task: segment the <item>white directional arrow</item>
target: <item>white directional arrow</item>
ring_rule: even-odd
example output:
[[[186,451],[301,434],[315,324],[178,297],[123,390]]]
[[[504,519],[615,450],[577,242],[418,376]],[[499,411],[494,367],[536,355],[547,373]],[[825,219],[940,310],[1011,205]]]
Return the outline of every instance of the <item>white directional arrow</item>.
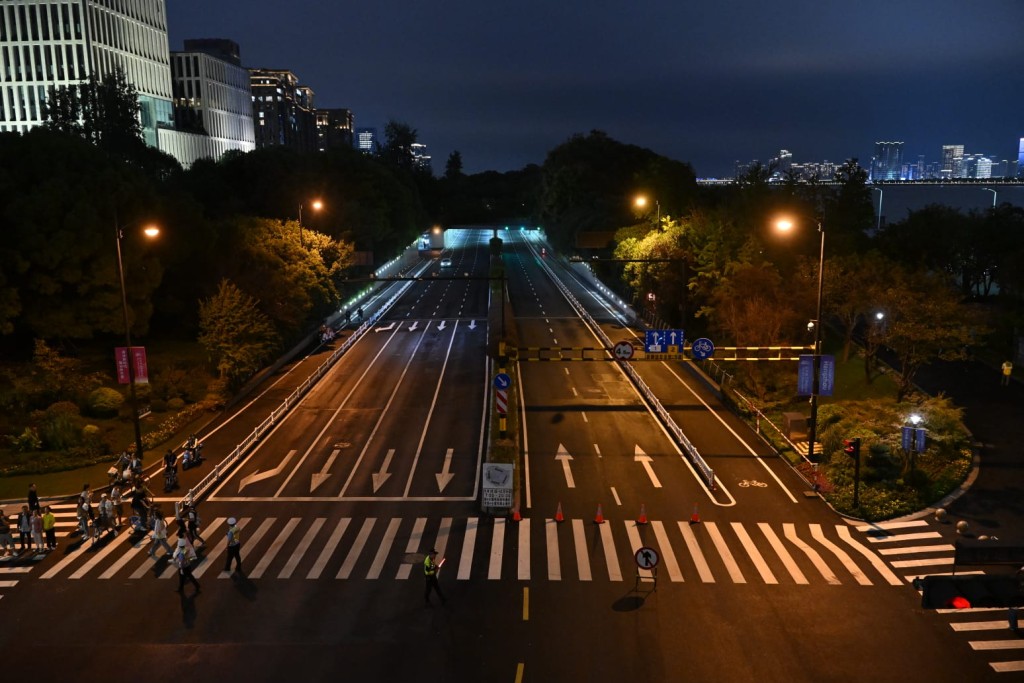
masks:
[[[411,332],[416,330],[418,325],[418,321],[414,321],[410,327],[407,330]]]
[[[312,474],[310,493],[311,493],[323,483],[330,475],[329,470],[340,451],[335,449],[320,472]]]
[[[570,462],[573,458],[561,443],[559,446],[554,459],[561,461],[568,488],[575,488],[574,482],[570,467]]]
[[[654,472],[651,464],[653,459],[649,456],[637,445],[635,448],[635,455],[634,460],[641,463],[652,482],[653,486],[657,488],[663,487]]]
[[[446,325],[446,321],[442,320],[439,324],[438,326],[438,330],[441,331],[445,330]]]
[[[395,451],[394,449],[389,449],[382,465],[380,472],[372,474],[373,488],[373,492],[376,493],[379,489],[387,480],[392,475],[387,471],[389,467]]]
[[[441,493],[444,489],[454,476],[450,471],[450,467],[453,453],[453,449],[447,449],[445,458],[441,472],[436,474],[436,478]]]
[[[476,325],[475,320],[471,320],[470,325],[469,323],[468,327],[470,330],[474,330],[476,329]]]
[[[373,330],[377,332],[389,331],[393,329],[395,325],[395,322],[391,322],[387,327],[378,327]]]
[[[297,450],[290,450],[286,456],[276,468],[263,472],[258,471],[245,477],[240,481],[239,488],[239,492],[250,484],[276,476],[285,468],[288,462],[295,454]]]

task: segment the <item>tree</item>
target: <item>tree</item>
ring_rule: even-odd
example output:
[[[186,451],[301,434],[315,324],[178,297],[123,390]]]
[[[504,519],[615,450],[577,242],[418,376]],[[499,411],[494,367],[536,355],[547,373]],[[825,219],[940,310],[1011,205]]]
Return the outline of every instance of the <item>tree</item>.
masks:
[[[254,374],[272,355],[277,346],[277,337],[269,319],[259,310],[258,301],[244,292],[225,278],[220,284],[217,293],[209,299],[200,301],[200,333],[198,341],[206,350],[217,369],[221,380],[237,386]]]
[[[53,130],[76,134],[118,156],[128,157],[144,144],[142,137],[141,109],[137,91],[122,69],[118,67],[100,79],[94,74],[80,84],[49,88],[49,104],[44,107],[45,126]]]
[[[457,150],[451,152],[446,163],[444,179],[451,182],[459,180],[463,175],[463,163],[461,153]]]
[[[415,170],[415,160],[412,146],[418,142],[418,132],[408,124],[389,119],[384,128],[384,136],[385,140],[380,152],[381,158],[390,165],[401,170],[412,172]]]

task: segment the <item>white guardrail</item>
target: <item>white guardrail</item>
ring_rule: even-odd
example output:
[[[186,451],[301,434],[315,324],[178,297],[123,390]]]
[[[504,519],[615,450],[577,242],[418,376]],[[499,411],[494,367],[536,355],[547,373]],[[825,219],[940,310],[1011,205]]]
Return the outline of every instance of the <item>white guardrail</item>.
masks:
[[[690,461],[701,475],[709,489],[713,489],[715,477],[713,470],[702,457],[658,399],[628,361],[615,361],[632,381],[686,454]],[[546,272],[577,313],[605,345],[606,349],[611,349],[614,345],[601,328],[543,259],[537,259]]]
[[[184,504],[194,501],[208,490],[216,483],[253,448],[256,443],[277,424],[326,373],[340,357],[346,353],[394,304],[413,283],[407,280],[401,285],[396,293],[382,305],[337,349],[286,398],[281,405],[277,408],[244,439],[240,442],[228,456],[214,466],[210,472],[193,487],[175,505],[177,510]]]

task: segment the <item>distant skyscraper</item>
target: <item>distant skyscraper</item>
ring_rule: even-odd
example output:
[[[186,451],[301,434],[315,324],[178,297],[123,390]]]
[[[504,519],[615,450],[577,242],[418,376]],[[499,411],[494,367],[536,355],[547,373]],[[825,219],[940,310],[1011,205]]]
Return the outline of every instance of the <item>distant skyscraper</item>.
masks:
[[[1019,141],[1019,148],[1017,164],[1017,169],[1016,176],[1024,178],[1024,136]]]
[[[963,168],[964,145],[943,145],[942,150],[941,177],[946,178],[962,178]]]
[[[368,154],[376,154],[378,147],[378,136],[376,128],[361,127],[356,129],[354,143],[355,147],[361,151]]]
[[[903,152],[904,142],[899,142],[876,142],[875,154],[872,161],[871,176],[872,181],[891,180],[900,180],[903,160]]]
[[[412,143],[411,148],[414,165],[419,168],[428,172],[432,171],[431,161],[431,157],[427,152],[427,148],[425,144],[419,143]]]
[[[314,111],[313,92],[309,87],[300,86],[297,76],[289,70],[249,69],[256,144],[258,148],[277,145],[286,146],[305,151],[316,150],[316,124]]]
[[[329,148],[342,146],[349,147],[353,146],[353,132],[354,118],[350,109],[316,109],[316,117],[318,141],[318,150],[323,151]]]

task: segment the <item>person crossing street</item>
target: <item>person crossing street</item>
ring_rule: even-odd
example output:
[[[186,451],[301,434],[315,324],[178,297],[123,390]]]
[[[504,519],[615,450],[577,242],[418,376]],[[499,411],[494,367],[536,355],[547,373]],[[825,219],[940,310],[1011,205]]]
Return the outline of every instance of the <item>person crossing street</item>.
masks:
[[[191,581],[195,588],[196,594],[201,591],[200,585],[193,575],[191,567],[192,559],[189,555],[185,538],[180,538],[177,544],[177,548],[173,556],[173,561],[178,570],[179,578],[179,585],[176,592],[183,593],[186,581]]]
[[[436,592],[442,601],[442,604],[446,603],[446,598],[441,590],[437,577],[440,567],[435,561],[437,555],[437,551],[433,549],[426,555],[423,565],[425,580],[425,586],[424,599],[427,606],[431,606],[430,595],[432,590]]]
[[[240,552],[240,529],[238,526],[236,518],[232,517],[227,520],[228,527],[227,534],[227,557],[224,572],[230,572],[232,560],[236,562],[236,570],[239,575],[243,573]]]

